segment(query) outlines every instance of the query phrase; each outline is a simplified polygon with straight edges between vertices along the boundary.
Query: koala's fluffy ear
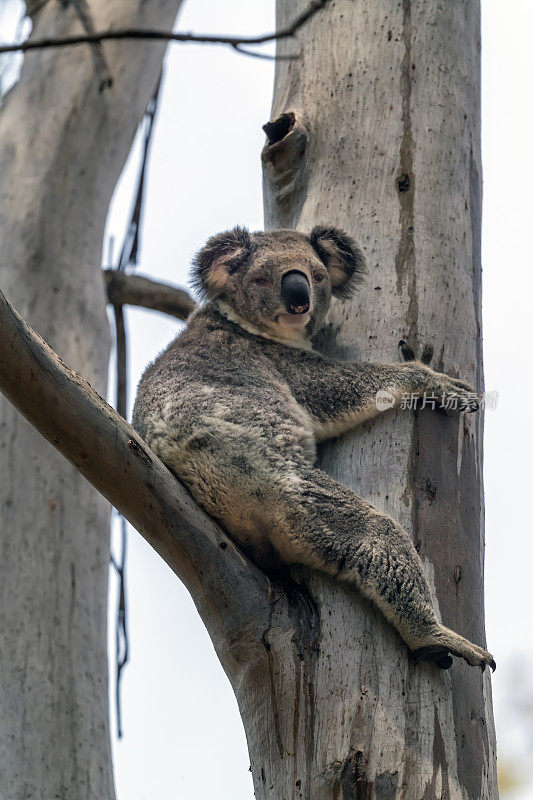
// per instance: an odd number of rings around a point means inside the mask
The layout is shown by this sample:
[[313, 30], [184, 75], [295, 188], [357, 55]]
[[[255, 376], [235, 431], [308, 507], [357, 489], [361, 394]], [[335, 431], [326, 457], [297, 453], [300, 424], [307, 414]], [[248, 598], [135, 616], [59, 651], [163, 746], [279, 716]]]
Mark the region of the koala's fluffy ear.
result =
[[359, 246], [350, 236], [338, 229], [332, 227], [316, 226], [311, 232], [309, 237], [311, 243], [328, 270], [330, 277], [333, 295], [342, 298], [348, 298], [363, 279], [367, 270], [365, 258]]
[[239, 266], [247, 260], [251, 250], [251, 238], [246, 228], [236, 227], [232, 230], [212, 236], [194, 258], [191, 283], [203, 298], [213, 298], [223, 294], [229, 276], [237, 270]]

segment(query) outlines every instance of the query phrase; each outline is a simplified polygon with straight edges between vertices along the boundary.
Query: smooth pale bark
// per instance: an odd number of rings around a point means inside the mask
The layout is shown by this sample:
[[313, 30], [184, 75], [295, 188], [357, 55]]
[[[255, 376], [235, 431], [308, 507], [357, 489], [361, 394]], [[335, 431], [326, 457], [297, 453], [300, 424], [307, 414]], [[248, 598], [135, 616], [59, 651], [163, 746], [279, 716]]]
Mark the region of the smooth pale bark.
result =
[[[266, 129], [271, 143], [263, 152], [266, 228], [293, 227], [308, 232], [314, 224], [333, 224], [354, 234], [365, 249], [371, 271], [365, 286], [352, 302], [334, 307], [319, 347], [338, 358], [396, 362], [398, 341], [404, 337], [419, 353], [426, 344], [435, 348], [434, 367], [482, 386], [480, 302], [480, 210], [479, 9], [477, 3], [410, 2], [361, 3], [339, 0], [301, 32], [303, 58], [294, 62], [278, 62], [272, 116], [278, 123]], [[299, 642], [268, 631], [268, 677], [250, 670], [236, 690], [247, 734], [257, 798], [333, 800], [352, 798], [477, 800], [497, 797], [490, 676], [457, 661], [449, 672], [413, 662], [404, 644], [380, 614], [353, 591], [315, 573], [306, 577], [319, 614], [321, 632], [315, 649], [303, 648]], [[483, 645], [483, 570], [482, 417], [399, 410], [321, 450], [321, 465], [332, 475], [402, 522], [411, 532], [435, 591], [436, 605], [445, 624]], [[282, 25], [303, 1], [278, 0], [278, 25]]]
[[[1, 535], [0, 588], [0, 796], [5, 800], [36, 798], [109, 799], [114, 797], [108, 723], [106, 638], [106, 606], [109, 548], [109, 507], [3, 398], [0, 402], [0, 493]], [[108, 204], [159, 73], [165, 44], [118, 41], [107, 45], [28, 53], [19, 82], [3, 102], [0, 123], [0, 285], [34, 327], [52, 344], [61, 356], [105, 394], [109, 346], [105, 291], [99, 264]], [[93, 0], [87, 3], [34, 3], [34, 37], [74, 34], [88, 27], [152, 26], [170, 29], [180, 5], [179, 0]]]

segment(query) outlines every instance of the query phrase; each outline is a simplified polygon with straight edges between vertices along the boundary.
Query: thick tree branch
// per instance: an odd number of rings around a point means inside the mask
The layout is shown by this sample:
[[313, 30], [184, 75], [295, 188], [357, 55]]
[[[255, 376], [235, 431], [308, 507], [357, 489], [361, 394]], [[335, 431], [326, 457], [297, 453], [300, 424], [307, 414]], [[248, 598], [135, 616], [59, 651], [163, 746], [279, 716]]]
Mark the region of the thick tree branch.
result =
[[63, 47], [84, 44], [92, 44], [110, 40], [131, 39], [166, 41], [186, 43], [217, 44], [229, 46], [246, 55], [259, 55], [242, 49], [242, 46], [259, 45], [278, 40], [293, 37], [302, 26], [330, 1], [328, 0], [313, 0], [307, 9], [298, 16], [291, 24], [277, 32], [251, 37], [221, 36], [186, 33], [176, 33], [169, 31], [133, 28], [103, 31], [58, 37], [52, 37], [30, 40], [17, 44], [0, 46], [0, 54], [14, 52], [25, 52], [37, 49]]
[[64, 365], [58, 355], [26, 324], [0, 291], [0, 390], [45, 438], [52, 443], [101, 494], [105, 496], [144, 537], [185, 584], [192, 596], [212, 637], [222, 662], [227, 661], [233, 643], [242, 641], [243, 630], [248, 643], [259, 643], [269, 621], [268, 580], [235, 546], [222, 530], [198, 507], [185, 489], [141, 439], [129, 424], [96, 393], [89, 384]]
[[196, 304], [186, 291], [168, 284], [160, 283], [139, 275], [126, 274], [120, 270], [107, 269], [103, 271], [109, 302], [114, 305], [132, 305], [154, 310], [185, 320], [196, 307]]

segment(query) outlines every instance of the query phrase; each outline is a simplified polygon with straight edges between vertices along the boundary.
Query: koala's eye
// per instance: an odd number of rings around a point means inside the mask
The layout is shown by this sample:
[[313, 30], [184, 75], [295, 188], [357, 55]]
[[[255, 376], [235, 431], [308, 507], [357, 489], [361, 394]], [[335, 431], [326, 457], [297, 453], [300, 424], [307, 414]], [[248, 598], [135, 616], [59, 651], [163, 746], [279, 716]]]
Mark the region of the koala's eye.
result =
[[263, 276], [259, 276], [255, 278], [253, 282], [257, 285], [262, 286], [267, 286], [271, 284], [271, 282], [269, 278]]
[[324, 278], [324, 276], [322, 273], [318, 273], [318, 272], [313, 274], [313, 280], [318, 283], [322, 282]]

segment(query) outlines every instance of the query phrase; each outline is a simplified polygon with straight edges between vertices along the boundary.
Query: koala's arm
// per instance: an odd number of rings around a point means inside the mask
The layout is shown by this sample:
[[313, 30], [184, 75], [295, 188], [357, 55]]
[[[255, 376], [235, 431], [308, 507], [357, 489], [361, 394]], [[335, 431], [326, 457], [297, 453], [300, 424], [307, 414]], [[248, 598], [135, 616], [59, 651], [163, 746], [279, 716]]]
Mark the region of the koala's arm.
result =
[[312, 419], [318, 441], [334, 437], [387, 410], [387, 405], [376, 404], [377, 392], [386, 392], [393, 396], [397, 407], [404, 395], [415, 398], [424, 394], [435, 399], [433, 406], [437, 408], [445, 397], [451, 410], [462, 411], [473, 411], [478, 409], [477, 397], [469, 384], [437, 372], [417, 360], [396, 364], [362, 363], [347, 364], [335, 362], [314, 353], [304, 353], [290, 364], [285, 364], [282, 370], [298, 403], [304, 407]]

